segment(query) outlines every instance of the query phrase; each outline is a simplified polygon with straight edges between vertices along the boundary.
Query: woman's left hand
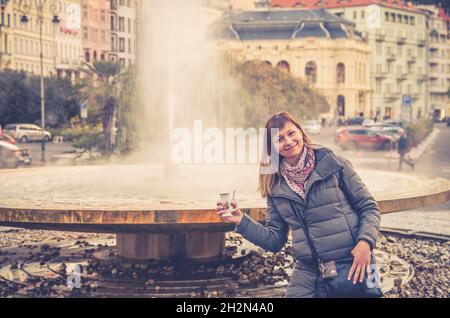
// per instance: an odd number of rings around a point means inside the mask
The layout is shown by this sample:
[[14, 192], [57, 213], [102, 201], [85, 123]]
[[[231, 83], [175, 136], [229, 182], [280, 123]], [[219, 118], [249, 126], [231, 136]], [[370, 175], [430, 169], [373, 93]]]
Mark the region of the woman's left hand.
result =
[[367, 275], [369, 276], [371, 272], [370, 264], [371, 260], [371, 251], [369, 243], [363, 240], [360, 240], [355, 247], [351, 252], [354, 257], [353, 263], [348, 276], [348, 280], [351, 280], [354, 273], [353, 284], [356, 284], [358, 277], [361, 284], [363, 281], [365, 272], [367, 271]]

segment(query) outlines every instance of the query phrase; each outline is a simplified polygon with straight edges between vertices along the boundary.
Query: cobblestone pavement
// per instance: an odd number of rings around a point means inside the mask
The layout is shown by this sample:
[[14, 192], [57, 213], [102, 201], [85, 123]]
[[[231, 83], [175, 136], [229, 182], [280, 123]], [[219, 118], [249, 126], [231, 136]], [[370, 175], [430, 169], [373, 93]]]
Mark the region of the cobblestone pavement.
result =
[[[226, 257], [223, 262], [218, 263], [190, 265], [172, 263], [168, 264], [130, 264], [104, 260], [99, 262], [91, 258], [96, 251], [109, 251], [114, 244], [114, 235], [22, 230], [18, 229], [0, 233], [0, 297], [158, 297], [173, 297], [182, 295], [195, 298], [212, 297], [264, 297], [275, 298], [282, 297], [293, 268], [292, 248], [289, 241], [281, 252], [276, 254], [266, 252], [242, 239], [240, 235], [229, 233], [227, 237]], [[448, 297], [449, 252], [447, 243], [437, 240], [403, 238], [399, 236], [389, 234], [379, 236], [375, 253], [380, 270], [382, 286], [387, 298], [408, 297]], [[83, 274], [79, 287], [73, 288], [66, 284], [66, 277], [73, 276], [73, 270], [76, 265], [81, 266]], [[194, 280], [199, 274], [202, 280]], [[235, 261], [229, 259], [236, 256]]]

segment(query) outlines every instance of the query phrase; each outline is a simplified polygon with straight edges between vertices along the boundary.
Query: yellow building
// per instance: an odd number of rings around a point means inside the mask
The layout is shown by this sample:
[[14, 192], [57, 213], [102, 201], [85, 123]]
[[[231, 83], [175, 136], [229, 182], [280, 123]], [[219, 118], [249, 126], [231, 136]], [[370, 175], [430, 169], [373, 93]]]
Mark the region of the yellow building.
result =
[[7, 4], [11, 1], [4, 0], [0, 0], [0, 69], [9, 68], [11, 67], [12, 45], [11, 35], [12, 19], [12, 6]]
[[229, 22], [224, 25], [221, 34], [220, 46], [242, 61], [251, 60], [261, 60], [289, 71], [293, 76], [301, 78], [318, 90], [326, 97], [332, 108], [330, 113], [320, 115], [328, 120], [335, 120], [339, 117], [350, 118], [361, 114], [365, 116], [372, 116], [371, 110], [370, 59], [370, 50], [368, 46], [354, 30], [353, 24], [334, 15], [323, 9], [315, 10], [276, 10], [266, 11], [261, 10], [237, 12], [231, 15]]
[[[58, 5], [51, 6], [52, 1], [44, 1], [42, 33], [43, 69], [45, 77], [58, 74], [62, 76], [68, 75], [73, 76], [78, 75], [78, 69], [80, 65], [81, 44], [80, 23], [80, 7], [79, 0], [57, 1]], [[5, 14], [9, 27], [2, 37], [3, 47], [7, 47], [8, 57], [8, 64], [2, 66], [15, 70], [19, 70], [35, 74], [40, 74], [40, 25], [38, 17], [38, 11], [33, 0], [31, 10], [24, 10], [20, 5], [20, 1], [7, 1], [2, 9]]]

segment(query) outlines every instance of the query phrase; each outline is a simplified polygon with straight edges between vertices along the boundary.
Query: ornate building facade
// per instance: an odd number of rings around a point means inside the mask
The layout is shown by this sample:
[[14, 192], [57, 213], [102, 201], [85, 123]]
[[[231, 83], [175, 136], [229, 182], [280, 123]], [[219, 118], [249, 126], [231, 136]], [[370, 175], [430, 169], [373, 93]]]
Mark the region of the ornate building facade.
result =
[[219, 45], [241, 61], [254, 60], [260, 60], [281, 68], [295, 76], [302, 79], [324, 95], [332, 107], [331, 112], [320, 117], [335, 121], [339, 117], [349, 118], [361, 114], [369, 117], [371, 109], [371, 86], [369, 73], [370, 65], [370, 48], [356, 32], [352, 23], [336, 16], [323, 9], [318, 10], [263, 10], [236, 12], [231, 15], [227, 28], [223, 30], [222, 37]]
[[372, 53], [370, 73], [373, 93], [372, 98], [373, 112], [379, 117], [401, 119], [409, 121], [414, 121], [423, 116], [428, 116], [435, 113], [440, 113], [447, 101], [445, 94], [449, 88], [448, 75], [450, 66], [447, 59], [447, 53], [449, 48], [448, 23], [449, 17], [435, 6], [418, 6], [399, 0], [325, 0], [321, 1], [311, 0], [271, 0], [272, 7], [299, 8], [309, 9], [322, 7], [339, 16], [355, 23], [357, 30], [361, 31], [367, 39]]
[[95, 1], [87, 0], [81, 0], [82, 35], [83, 55], [84, 62], [91, 63], [96, 60], [105, 60], [109, 59], [109, 55], [111, 48], [110, 23], [110, 4], [109, 0], [99, 0]]

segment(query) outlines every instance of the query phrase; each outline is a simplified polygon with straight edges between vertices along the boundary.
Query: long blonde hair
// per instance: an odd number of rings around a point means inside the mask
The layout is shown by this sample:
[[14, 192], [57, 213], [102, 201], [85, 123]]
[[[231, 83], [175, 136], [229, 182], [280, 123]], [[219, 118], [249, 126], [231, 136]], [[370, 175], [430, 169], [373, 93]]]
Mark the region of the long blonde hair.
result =
[[[272, 149], [274, 147], [276, 155], [279, 155], [280, 159], [282, 159], [282, 157], [274, 146], [273, 142], [272, 129], [282, 129], [288, 121], [296, 126], [302, 132], [304, 146], [314, 149], [317, 149], [323, 147], [321, 145], [313, 143], [309, 136], [305, 132], [298, 121], [288, 112], [281, 112], [273, 115], [269, 118], [265, 126], [265, 139], [266, 143], [264, 148], [263, 158], [266, 158], [267, 162], [262, 161], [260, 164], [260, 169], [258, 189], [260, 192], [263, 198], [265, 198], [271, 195], [271, 190], [276, 178], [277, 172], [269, 173], [262, 173], [263, 170], [267, 170], [274, 162], [270, 157], [273, 156]], [[279, 167], [274, 170], [278, 171]]]

